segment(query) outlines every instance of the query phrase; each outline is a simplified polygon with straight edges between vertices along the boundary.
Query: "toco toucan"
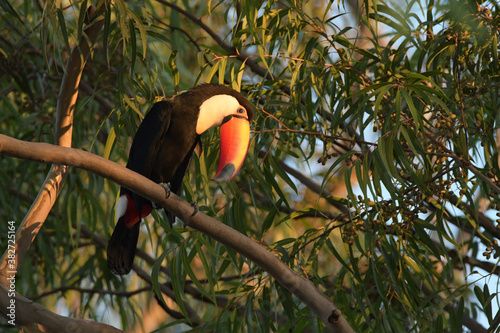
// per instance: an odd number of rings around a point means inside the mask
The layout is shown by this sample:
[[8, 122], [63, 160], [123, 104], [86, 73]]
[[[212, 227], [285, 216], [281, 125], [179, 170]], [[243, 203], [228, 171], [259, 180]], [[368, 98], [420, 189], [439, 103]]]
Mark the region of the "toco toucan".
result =
[[[179, 194], [184, 176], [194, 151], [201, 153], [200, 135], [208, 129], [220, 126], [221, 145], [218, 169], [213, 181], [226, 182], [233, 178], [243, 163], [249, 145], [250, 131], [249, 125], [254, 116], [253, 107], [242, 94], [226, 86], [210, 84], [203, 84], [166, 100], [154, 104], [143, 120], [134, 137], [126, 167], [147, 177], [156, 183], [169, 183], [171, 192]], [[107, 246], [107, 260], [109, 268], [116, 274], [121, 275], [128, 274], [132, 268], [139, 232], [141, 218], [148, 216], [153, 209], [152, 202], [121, 186], [116, 212], [117, 223]], [[167, 211], [171, 223], [173, 223], [173, 215]]]

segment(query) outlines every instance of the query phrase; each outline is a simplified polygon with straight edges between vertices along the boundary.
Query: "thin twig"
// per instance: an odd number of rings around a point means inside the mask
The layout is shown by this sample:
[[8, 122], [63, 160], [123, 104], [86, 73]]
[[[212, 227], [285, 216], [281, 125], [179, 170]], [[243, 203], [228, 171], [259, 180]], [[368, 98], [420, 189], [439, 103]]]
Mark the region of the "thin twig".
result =
[[35, 296], [27, 297], [32, 300], [36, 300], [56, 293], [67, 291], [77, 291], [81, 293], [86, 293], [104, 295], [111, 295], [123, 297], [130, 297], [145, 291], [149, 291], [153, 288], [149, 285], [148, 286], [131, 291], [117, 291], [107, 290], [88, 288], [84, 288], [72, 286], [61, 286], [57, 288], [47, 291]]

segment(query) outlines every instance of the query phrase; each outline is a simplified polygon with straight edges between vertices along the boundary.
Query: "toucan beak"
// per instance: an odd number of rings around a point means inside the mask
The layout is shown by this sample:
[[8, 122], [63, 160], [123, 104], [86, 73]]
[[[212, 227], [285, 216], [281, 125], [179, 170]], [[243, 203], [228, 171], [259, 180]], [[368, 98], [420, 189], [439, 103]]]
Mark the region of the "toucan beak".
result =
[[250, 137], [250, 127], [249, 120], [244, 117], [240, 117], [236, 115], [232, 115], [225, 118], [220, 129], [221, 147], [218, 167], [216, 175], [212, 180], [219, 182], [226, 182], [232, 179], [239, 170], [243, 163], [248, 149]]

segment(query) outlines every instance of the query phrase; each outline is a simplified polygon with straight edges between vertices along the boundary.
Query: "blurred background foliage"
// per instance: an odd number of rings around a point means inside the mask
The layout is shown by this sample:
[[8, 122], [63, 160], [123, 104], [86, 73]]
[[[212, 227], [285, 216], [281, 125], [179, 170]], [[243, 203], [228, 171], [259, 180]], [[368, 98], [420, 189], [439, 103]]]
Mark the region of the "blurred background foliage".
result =
[[[108, 1], [32, 1], [0, 0], [0, 132], [22, 140], [53, 143], [57, 97], [69, 52], [83, 32], [86, 9], [91, 5], [106, 5], [104, 28], [84, 70], [74, 122], [73, 146], [125, 164], [131, 140], [144, 114], [154, 102], [203, 82], [223, 83], [243, 92], [257, 108], [248, 156], [236, 180], [222, 185], [210, 181], [216, 170], [218, 147], [216, 130], [203, 135], [204, 156], [194, 159], [184, 182], [183, 198], [197, 201], [202, 210], [254, 239], [283, 260], [299, 274], [312, 280], [324, 294], [335, 301], [356, 332], [499, 332], [498, 251], [500, 204], [499, 135], [500, 84], [499, 67], [500, 7], [496, 1], [467, 0], [345, 1]], [[143, 225], [138, 263], [144, 274], [136, 271], [123, 278], [115, 276], [106, 268], [104, 245], [114, 226], [114, 208], [119, 186], [87, 172], [72, 169], [55, 206], [18, 272], [15, 290], [58, 313], [100, 321], [133, 332], [202, 330], [264, 332], [322, 332], [322, 324], [308, 309], [258, 267], [240, 255], [177, 221], [171, 229], [162, 212], [155, 212]], [[5, 247], [8, 221], [22, 221], [50, 166], [3, 157], [0, 161], [0, 242]], [[171, 293], [158, 305], [153, 292], [160, 284]]]

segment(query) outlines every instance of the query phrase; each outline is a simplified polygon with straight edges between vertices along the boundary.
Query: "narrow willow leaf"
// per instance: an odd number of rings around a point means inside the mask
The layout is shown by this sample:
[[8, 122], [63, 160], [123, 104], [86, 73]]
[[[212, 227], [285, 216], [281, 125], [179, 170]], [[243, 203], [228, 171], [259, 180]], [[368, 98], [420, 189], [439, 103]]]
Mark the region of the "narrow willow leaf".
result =
[[422, 119], [413, 102], [413, 99], [405, 89], [401, 89], [398, 91], [400, 91], [407, 104], [415, 124], [417, 131], [419, 131], [423, 126]]
[[325, 175], [321, 184], [321, 190], [323, 190], [328, 183], [331, 178], [335, 176], [335, 175], [342, 167], [342, 163], [347, 160], [356, 153], [354, 150], [351, 150], [343, 154], [336, 159], [328, 169]]
[[423, 160], [421, 156], [424, 154], [424, 150], [422, 146], [420, 141], [416, 138], [415, 133], [411, 131], [408, 131], [406, 126], [401, 126], [399, 130], [399, 131], [405, 140], [413, 154], [417, 157], [419, 157], [419, 159], [423, 164]]
[[85, 19], [87, 11], [88, 6], [87, 4], [88, 0], [83, 0], [81, 4], [80, 9], [77, 26], [77, 40], [80, 40], [82, 36], [84, 23], [85, 23]]
[[369, 179], [365, 179], [363, 176], [362, 167], [362, 165], [359, 159], [355, 161], [354, 165], [356, 176], [359, 186], [359, 187], [363, 193], [363, 197], [367, 200], [368, 200], [367, 195], [367, 182], [369, 182]]
[[227, 62], [227, 57], [222, 57], [220, 60], [218, 70], [219, 68], [218, 76], [219, 84], [224, 84], [225, 78], [225, 74]]
[[[409, 173], [411, 177], [411, 178], [420, 188], [424, 188], [425, 186], [422, 179], [417, 174], [414, 169], [414, 167], [408, 159], [408, 158], [404, 150], [399, 141], [395, 141], [394, 144], [394, 149], [397, 155], [397, 160], [401, 163], [402, 163], [404, 167], [403, 170]], [[423, 161], [420, 162], [423, 163]]]
[[262, 224], [261, 229], [261, 237], [270, 229], [275, 219], [278, 214], [278, 209], [281, 205], [281, 200], [277, 200], [279, 201], [274, 205], [278, 208], [277, 209], [273, 209], [268, 212]]
[[131, 59], [131, 65], [130, 69], [132, 74], [134, 71], [135, 63], [137, 55], [136, 35], [135, 33], [134, 24], [133, 20], [129, 20], [129, 26], [130, 42], [132, 50]]
[[[375, 157], [371, 154], [370, 154], [363, 159], [362, 158], [362, 163], [363, 179], [366, 179], [367, 188], [368, 187], [373, 198], [376, 198], [378, 193], [375, 189], [373, 184], [372, 177], [371, 166]], [[373, 202], [368, 200], [368, 198], [366, 198], [367, 204], [374, 204]]]
[[135, 103], [125, 96], [124, 101], [138, 116], [139, 114], [139, 116], [141, 120], [145, 117], [144, 116], [140, 110], [137, 107]]
[[[205, 237], [204, 235], [200, 235], [196, 240], [194, 244], [196, 251], [194, 252], [198, 254], [198, 258], [201, 260], [205, 273], [206, 279], [208, 282], [209, 291], [207, 293], [212, 301], [216, 304], [216, 283], [214, 279], [216, 279], [216, 270], [212, 268], [209, 262], [211, 258], [209, 255], [208, 259], [202, 247], [207, 242], [200, 242], [199, 239]], [[203, 287], [200, 287], [200, 291], [201, 289]], [[210, 254], [210, 250], [208, 253]]]
[[[166, 250], [157, 258], [151, 270], [151, 276], [152, 288], [154, 292], [157, 296], [160, 301], [166, 305], [167, 305], [164, 299], [163, 294], [161, 291], [160, 286], [159, 278], [160, 270], [162, 264], [170, 250]], [[184, 309], [183, 304], [180, 304], [180, 307]]]
[[105, 14], [103, 32], [103, 45], [104, 57], [105, 61], [109, 68], [110, 63], [109, 52], [108, 53], [109, 41], [109, 37], [111, 33], [111, 28], [110, 30], [111, 22], [111, 10], [108, 2], [105, 2], [106, 9]]
[[242, 63], [239, 69], [237, 77], [236, 82], [237, 91], [241, 91], [242, 81], [243, 75], [245, 72], [245, 62], [242, 62]]
[[[63, 40], [67, 49], [69, 53], [71, 49], [69, 44], [68, 33], [65, 21], [64, 15], [61, 8], [57, 8], [56, 11], [57, 11], [58, 19], [61, 30], [63, 36]], [[62, 7], [62, 2], [61, 5]]]
[[185, 272], [183, 269], [183, 262], [188, 259], [182, 257], [187, 256], [184, 243], [182, 243], [177, 250], [176, 256], [172, 256], [172, 264], [170, 265], [171, 271], [171, 275], [172, 289], [174, 293], [176, 301], [180, 309], [182, 314], [186, 317], [188, 317], [187, 311], [184, 305], [184, 300], [183, 293], [184, 295], [185, 276]]
[[275, 174], [271, 171], [269, 167], [265, 167], [264, 170], [265, 178], [265, 182], [269, 185], [271, 185], [278, 195], [283, 201], [283, 202], [288, 208], [290, 207], [288, 202], [287, 197], [279, 185], [275, 178]]
[[444, 42], [440, 45], [440, 49], [434, 49], [432, 54], [430, 55], [428, 60], [427, 63], [429, 67], [433, 62], [437, 57], [439, 60], [439, 55], [444, 52], [451, 53], [455, 50], [454, 45], [450, 42]]
[[[429, 225], [435, 229], [433, 225], [426, 223], [422, 222], [418, 222], [413, 224], [415, 232], [419, 235], [418, 239], [419, 243], [421, 243], [424, 248], [426, 248], [438, 258], [441, 256], [441, 252], [437, 247], [433, 240], [430, 238], [429, 234], [426, 230], [425, 225]], [[444, 249], [444, 243], [443, 245], [442, 243], [443, 247]]]
[[265, 67], [267, 71], [267, 74], [272, 78], [270, 79], [274, 79], [270, 68], [266, 58], [266, 51], [261, 44], [257, 45], [257, 49], [261, 60]]
[[407, 255], [403, 255], [403, 258], [406, 264], [410, 267], [413, 272], [418, 273], [422, 273], [422, 268], [418, 265], [417, 265], [415, 261]]
[[[325, 243], [329, 250], [336, 258], [342, 265], [343, 269], [347, 269], [350, 273], [353, 273], [352, 268], [346, 261], [347, 255], [343, 249], [339, 245], [339, 249], [337, 249], [337, 248], [332, 241], [333, 240], [329, 238], [325, 240]], [[339, 238], [337, 237], [338, 238], [333, 238], [335, 239]]]
[[116, 16], [117, 16], [123, 43], [123, 53], [126, 54], [126, 49], [127, 51], [126, 45], [129, 40], [130, 36], [130, 33], [129, 28], [127, 24], [126, 19], [128, 16], [128, 9], [127, 4], [123, 1], [125, 0], [117, 0], [113, 3], [116, 4]]
[[[205, 160], [206, 155], [202, 152], [199, 157], [198, 159], [199, 165], [199, 170], [204, 184], [210, 183], [209, 182], [210, 178], [208, 174], [206, 161]], [[211, 206], [213, 204], [211, 192], [211, 190], [209, 186], [203, 186], [203, 189], [206, 196], [209, 200]]]
[[292, 75], [290, 83], [290, 87], [292, 90], [295, 86], [295, 82], [299, 73], [300, 73], [301, 69], [302, 62], [299, 62], [298, 65], [294, 66], [295, 68]]
[[384, 86], [375, 90], [374, 94], [377, 94], [377, 97], [373, 108], [374, 112], [376, 112], [380, 109], [380, 105], [387, 91], [393, 87], [392, 84], [388, 84]]
[[374, 165], [375, 170], [380, 170], [378, 173], [379, 178], [382, 182], [384, 186], [388, 191], [393, 199], [397, 198], [396, 190], [392, 176], [390, 171], [386, 165], [386, 160], [381, 151], [379, 147], [374, 153], [375, 158]]
[[[392, 139], [388, 140], [382, 137], [378, 139], [377, 151], [383, 164], [383, 171], [387, 172], [387, 174], [393, 177], [394, 177], [397, 172], [394, 167], [393, 164], [394, 161], [392, 153]], [[389, 144], [386, 143], [389, 141]]]
[[230, 78], [229, 83], [230, 81], [231, 87], [231, 88], [238, 91], [237, 87], [236, 76], [235, 71], [236, 71], [234, 63], [231, 63], [229, 68]]
[[133, 11], [129, 11], [129, 15], [134, 19], [136, 23], [136, 27], [138, 28], [141, 38], [143, 48], [142, 57], [144, 59], [146, 54], [147, 48], [147, 35], [146, 28], [139, 17]]
[[[467, 284], [463, 284], [458, 286], [445, 298], [442, 301], [439, 305], [440, 308], [443, 308], [450, 305], [450, 304], [454, 304], [457, 299], [463, 296], [470, 291], [468, 286]], [[491, 321], [491, 312], [490, 311], [489, 315], [489, 317], [487, 312], [486, 314], [489, 318]], [[485, 288], [487, 288], [487, 284], [485, 284]]]
[[272, 167], [277, 176], [279, 176], [286, 184], [290, 186], [295, 193], [298, 193], [297, 187], [293, 181], [283, 169], [279, 163], [279, 162], [273, 155], [269, 155], [268, 158]]
[[168, 65], [171, 70], [172, 70], [173, 75], [173, 79], [174, 87], [175, 85], [177, 92], [179, 89], [180, 77], [178, 69], [176, 65], [176, 62], [177, 50], [174, 50], [171, 54], [168, 60]]
[[498, 50], [498, 39], [497, 34], [493, 34], [492, 39], [491, 48], [493, 59], [492, 63], [494, 67], [498, 68], [499, 64]]
[[116, 138], [115, 128], [113, 126], [110, 131], [106, 142], [103, 156], [105, 159], [109, 159], [111, 152], [113, 146]]
[[351, 169], [347, 169], [344, 174], [344, 180], [346, 187], [349, 200], [351, 206], [356, 208], [357, 210], [357, 199], [353, 191], [351, 183]]
[[[206, 292], [205, 288], [204, 287], [198, 279], [191, 267], [191, 261], [193, 260], [190, 260], [188, 255], [180, 255], [180, 258], [182, 262], [183, 266], [183, 268], [189, 277], [192, 283], [196, 286], [198, 291], [203, 295], [213, 302], [215, 302], [215, 299], [212, 299], [212, 295]], [[193, 249], [191, 250], [193, 253], [197, 253], [198, 258], [199, 257], [204, 256], [203, 252], [198, 252]]]
[[206, 82], [211, 82], [213, 77], [218, 70], [220, 62], [219, 61], [214, 64], [213, 64], [211, 69], [208, 74], [206, 78]]
[[24, 21], [21, 18], [18, 13], [12, 6], [9, 1], [4, 0], [0, 0], [0, 7], [7, 13], [13, 16], [23, 25], [25, 25]]

